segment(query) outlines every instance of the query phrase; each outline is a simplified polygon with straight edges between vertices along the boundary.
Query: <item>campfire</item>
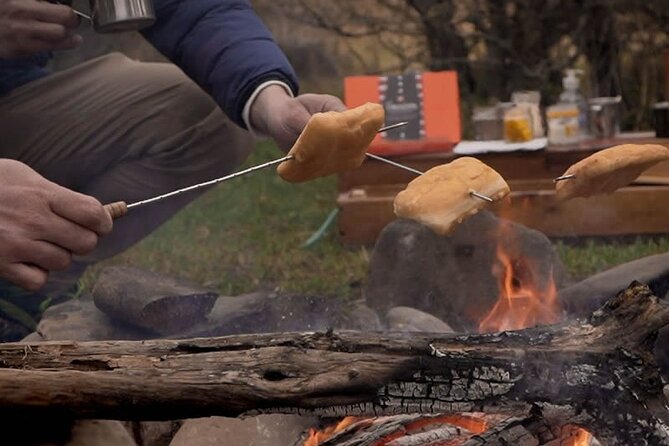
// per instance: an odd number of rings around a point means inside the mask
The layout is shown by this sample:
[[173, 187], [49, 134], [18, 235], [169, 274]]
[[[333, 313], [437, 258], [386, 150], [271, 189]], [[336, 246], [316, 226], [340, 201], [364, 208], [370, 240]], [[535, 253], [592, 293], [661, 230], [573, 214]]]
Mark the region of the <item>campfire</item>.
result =
[[[500, 280], [500, 292], [497, 301], [491, 310], [482, 320], [479, 325], [479, 332], [483, 333], [522, 329], [534, 326], [558, 323], [562, 319], [563, 311], [557, 299], [557, 291], [552, 272], [549, 281], [543, 286], [537, 281], [531, 264], [525, 259], [511, 259], [509, 255], [504, 249], [501, 243], [497, 245], [497, 257], [499, 262], [495, 267], [495, 274]], [[567, 446], [590, 446], [592, 437], [586, 430], [577, 428], [570, 445], [567, 441]], [[500, 221], [500, 237], [510, 237], [508, 221]]]
[[[428, 416], [360, 418], [349, 416], [320, 430], [311, 428], [303, 446], [313, 446], [370, 444], [376, 446], [457, 446], [467, 444], [468, 440], [505, 420], [498, 416], [482, 414]], [[498, 243], [496, 250], [497, 261], [493, 267], [492, 274], [499, 280], [499, 294], [494, 305], [479, 323], [479, 333], [492, 333], [558, 323], [562, 321], [564, 313], [557, 298], [557, 289], [551, 273], [547, 283], [541, 283], [534, 264], [525, 257], [514, 258], [504, 247], [503, 243]], [[570, 425], [559, 445], [564, 446], [591, 446], [593, 438], [589, 431]], [[498, 240], [509, 241], [514, 237], [508, 222], [501, 219], [498, 230]]]
[[[338, 328], [294, 329], [283, 320], [287, 298], [244, 297], [245, 308], [234, 320], [232, 311], [220, 312], [222, 304], [238, 309], [241, 301], [173, 284], [164, 277], [116, 268], [100, 275], [93, 296], [105, 304], [106, 313], [94, 313], [96, 327], [109, 323], [108, 314], [160, 330], [169, 314], [182, 321], [194, 312], [203, 325], [187, 332], [198, 334], [205, 330], [237, 330], [243, 320], [266, 324], [264, 331], [183, 336], [180, 332], [138, 340], [21, 342], [0, 344], [0, 412], [11, 418], [54, 417], [70, 414], [79, 418], [130, 420], [177, 420], [220, 415], [231, 418], [242, 415], [255, 422], [263, 414], [286, 414], [296, 420], [288, 435], [292, 444], [315, 446], [473, 446], [492, 445], [537, 446], [648, 445], [669, 446], [669, 418], [663, 380], [653, 350], [658, 332], [669, 324], [669, 308], [663, 300], [669, 281], [647, 285], [626, 278], [640, 276], [615, 270], [614, 278], [625, 277], [597, 304], [598, 309], [576, 318], [564, 318], [565, 290], [587, 288], [578, 283], [565, 286], [559, 262], [534, 262], [555, 253], [536, 250], [539, 239], [518, 238], [524, 244], [515, 246], [510, 235], [494, 234], [496, 219], [485, 216], [452, 239], [434, 239], [419, 226], [398, 224], [392, 238], [418, 256], [462, 261], [450, 267], [449, 286], [455, 277], [486, 277], [484, 288], [468, 279], [454, 303], [477, 307], [471, 320], [461, 316], [468, 311], [452, 312], [459, 332], [419, 330], [409, 332]], [[134, 292], [138, 310], [126, 315], [114, 313], [118, 296], [127, 296]], [[405, 293], [417, 304], [440, 305], [431, 286], [420, 293]], [[408, 260], [399, 272], [414, 264], [427, 275], [431, 270], [407, 254], [380, 258]], [[390, 289], [399, 288], [391, 279], [400, 274], [383, 263]], [[324, 314], [314, 302], [303, 308], [300, 314]], [[93, 309], [93, 301], [79, 300], [80, 308]], [[261, 320], [268, 314], [278, 314], [276, 322]], [[439, 316], [450, 324], [448, 309]], [[257, 436], [267, 430], [251, 426]], [[225, 320], [207, 319], [223, 313]], [[471, 267], [484, 264], [473, 276]], [[407, 228], [414, 231], [411, 236], [401, 235]], [[588, 290], [576, 294], [588, 298]]]
[[270, 413], [315, 414], [325, 421], [353, 416], [339, 432], [314, 439], [321, 446], [422, 446], [426, 445], [469, 446], [494, 445], [535, 446], [566, 446], [591, 441], [575, 426], [584, 427], [606, 446], [652, 445], [669, 446], [669, 414], [663, 390], [663, 381], [651, 351], [657, 332], [669, 324], [669, 308], [645, 285], [635, 282], [586, 319], [508, 332], [484, 334], [373, 333], [360, 331], [289, 333], [285, 332], [205, 338], [91, 342], [4, 343], [0, 348], [3, 359], [0, 369], [0, 409], [5, 415], [53, 417], [67, 413], [101, 419], [171, 420], [216, 415], [232, 417]]

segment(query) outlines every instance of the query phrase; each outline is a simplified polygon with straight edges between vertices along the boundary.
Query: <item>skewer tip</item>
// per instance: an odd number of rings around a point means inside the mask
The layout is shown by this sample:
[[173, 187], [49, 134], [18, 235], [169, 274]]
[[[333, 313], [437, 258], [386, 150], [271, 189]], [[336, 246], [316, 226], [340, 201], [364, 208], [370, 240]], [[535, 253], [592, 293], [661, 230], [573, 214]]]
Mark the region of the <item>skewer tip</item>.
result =
[[568, 175], [564, 175], [554, 178], [554, 180], [552, 181], [557, 182], [572, 179], [576, 177], [576, 175], [574, 174], [566, 174]]
[[491, 198], [487, 196], [482, 194], [475, 191], [470, 191], [470, 195], [474, 197], [478, 198], [491, 203], [495, 201]]
[[379, 129], [378, 132], [378, 133], [382, 133], [387, 131], [407, 125], [408, 125], [409, 122], [408, 121], [404, 121], [402, 122], [397, 123], [389, 125], [388, 125]]

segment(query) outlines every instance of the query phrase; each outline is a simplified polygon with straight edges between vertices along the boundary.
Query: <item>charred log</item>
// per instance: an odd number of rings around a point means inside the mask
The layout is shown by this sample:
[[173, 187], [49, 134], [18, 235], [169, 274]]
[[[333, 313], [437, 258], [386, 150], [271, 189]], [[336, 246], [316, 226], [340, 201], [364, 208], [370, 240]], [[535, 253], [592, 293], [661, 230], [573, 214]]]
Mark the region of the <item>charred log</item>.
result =
[[175, 419], [215, 415], [234, 416], [264, 412], [311, 411], [326, 416], [430, 413], [434, 414], [476, 412], [530, 416], [547, 421], [551, 426], [578, 425], [592, 432], [604, 445], [669, 445], [669, 413], [662, 389], [662, 381], [651, 351], [657, 331], [669, 323], [669, 309], [643, 285], [635, 283], [583, 321], [510, 332], [481, 335], [378, 334], [366, 333], [294, 333], [236, 336], [202, 339], [138, 341], [12, 343], [0, 344], [0, 412], [27, 415], [69, 414], [79, 417], [130, 419]]

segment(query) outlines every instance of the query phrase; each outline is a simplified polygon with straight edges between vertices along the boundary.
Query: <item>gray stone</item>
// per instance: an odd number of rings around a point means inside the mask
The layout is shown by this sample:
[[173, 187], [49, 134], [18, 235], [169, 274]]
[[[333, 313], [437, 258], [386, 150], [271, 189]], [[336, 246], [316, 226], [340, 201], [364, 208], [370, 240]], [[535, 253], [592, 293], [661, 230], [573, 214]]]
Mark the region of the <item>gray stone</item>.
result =
[[148, 333], [137, 328], [111, 319], [98, 309], [94, 304], [90, 294], [85, 294], [80, 297], [48, 308], [44, 313], [37, 327], [37, 333], [30, 337], [36, 340], [71, 340], [75, 341], [96, 340], [135, 340], [146, 339], [150, 337]]
[[458, 332], [475, 331], [479, 322], [489, 311], [500, 293], [500, 280], [492, 271], [497, 264], [497, 248], [499, 243], [508, 254], [516, 270], [518, 279], [525, 283], [530, 283], [540, 290], [546, 289], [552, 277], [559, 288], [567, 282], [565, 269], [550, 241], [541, 233], [510, 221], [499, 219], [488, 212], [481, 212], [460, 224], [451, 236], [441, 236], [419, 223], [404, 219], [397, 219], [385, 227], [378, 239], [371, 259], [369, 279], [365, 292], [368, 305], [382, 315], [394, 306], [409, 306], [429, 313], [441, 319]]
[[79, 420], [74, 423], [71, 434], [71, 438], [66, 444], [66, 446], [137, 446], [137, 444], [133, 439], [125, 427], [121, 422], [112, 420]]
[[40, 342], [47, 340], [39, 333], [37, 332], [32, 332], [22, 339], [21, 338], [21, 342], [27, 343]]
[[[327, 296], [280, 295], [273, 293], [252, 293], [247, 295], [233, 296], [220, 296], [207, 316], [205, 322], [178, 334], [179, 337], [220, 336], [235, 334], [299, 331], [324, 331], [329, 329], [350, 328], [361, 323], [352, 318], [348, 309], [349, 304], [338, 297]], [[365, 309], [359, 309], [362, 313]]]
[[262, 415], [243, 419], [216, 417], [187, 420], [174, 437], [169, 446], [278, 446], [300, 444], [298, 441], [310, 427], [315, 427], [318, 423], [317, 418], [292, 415]]
[[345, 330], [351, 330], [371, 332], [379, 332], [384, 330], [383, 325], [377, 313], [373, 310], [363, 303], [359, 302], [355, 304], [352, 304], [352, 308], [348, 311], [344, 310], [341, 320], [334, 328]]
[[175, 420], [171, 421], [138, 421], [124, 422], [125, 427], [132, 434], [139, 446], [169, 446], [176, 433], [183, 424], [183, 420]]
[[386, 315], [386, 319], [389, 331], [412, 332], [447, 333], [454, 333], [454, 330], [447, 324], [438, 318], [425, 312], [409, 307], [398, 306], [390, 309]]
[[95, 305], [107, 315], [117, 320], [151, 331], [160, 336], [175, 335], [205, 321], [207, 315], [211, 310], [218, 296], [218, 293], [181, 278], [165, 275], [130, 267], [115, 266], [103, 269], [92, 290]]
[[665, 253], [646, 257], [618, 265], [559, 291], [558, 297], [570, 314], [582, 317], [587, 316], [628, 286], [635, 280], [648, 285], [658, 297], [664, 297], [669, 289], [669, 253]]

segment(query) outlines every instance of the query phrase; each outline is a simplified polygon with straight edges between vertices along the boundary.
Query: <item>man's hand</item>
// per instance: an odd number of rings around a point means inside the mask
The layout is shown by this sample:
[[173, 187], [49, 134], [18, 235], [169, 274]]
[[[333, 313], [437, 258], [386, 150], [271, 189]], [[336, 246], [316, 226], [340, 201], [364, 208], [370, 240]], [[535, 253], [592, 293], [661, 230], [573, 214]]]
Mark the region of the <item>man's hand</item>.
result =
[[63, 270], [69, 266], [73, 254], [82, 255], [88, 254], [96, 247], [99, 236], [109, 233], [112, 228], [112, 220], [102, 205], [94, 198], [71, 191], [47, 180], [29, 167], [17, 161], [6, 159], [0, 159], [0, 277], [26, 289], [34, 291], [42, 287], [47, 280], [49, 272]]
[[63, 49], [71, 49], [81, 45], [82, 37], [72, 32], [78, 26], [79, 20], [70, 7], [36, 0], [0, 0], [0, 58], [11, 58], [30, 55], [41, 52]]
[[314, 113], [332, 111], [346, 111], [345, 105], [335, 96], [315, 94], [306, 94], [293, 98], [279, 85], [270, 85], [262, 90], [252, 105], [250, 112], [250, 120], [253, 128], [273, 138], [284, 151], [290, 149]]

